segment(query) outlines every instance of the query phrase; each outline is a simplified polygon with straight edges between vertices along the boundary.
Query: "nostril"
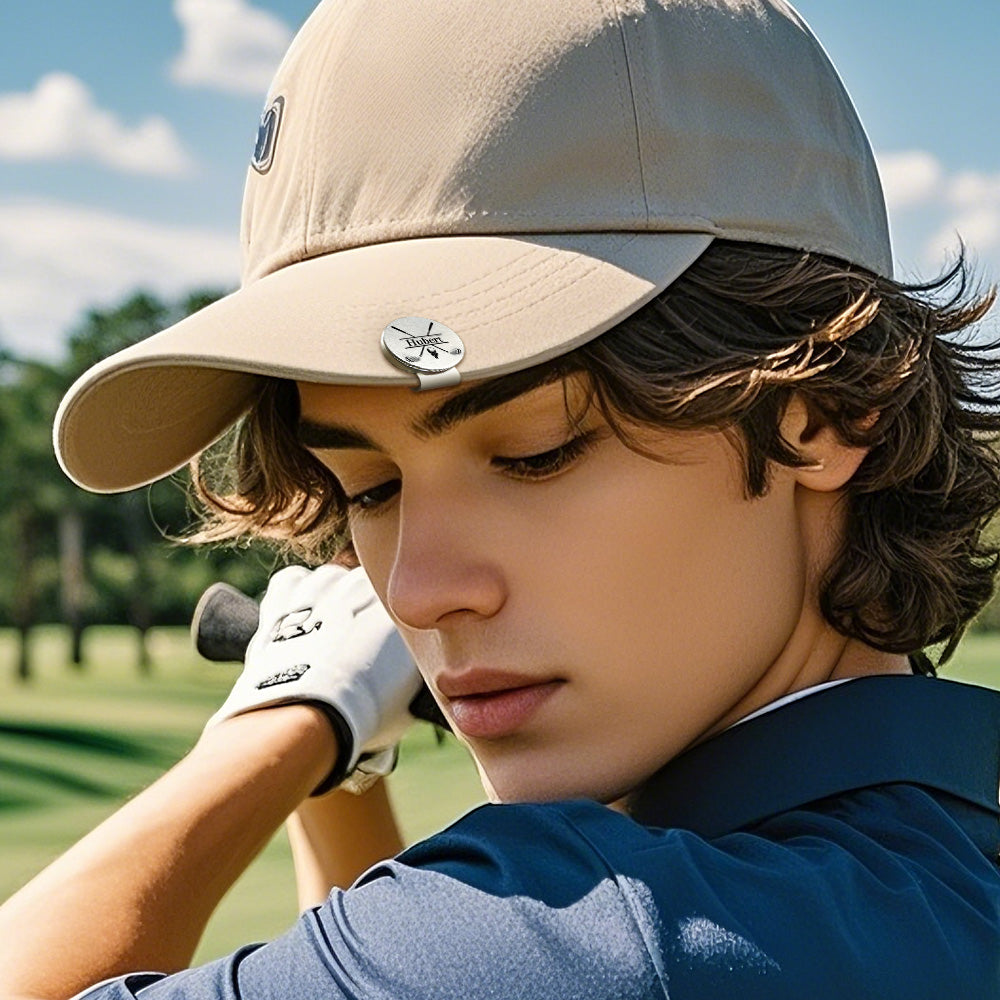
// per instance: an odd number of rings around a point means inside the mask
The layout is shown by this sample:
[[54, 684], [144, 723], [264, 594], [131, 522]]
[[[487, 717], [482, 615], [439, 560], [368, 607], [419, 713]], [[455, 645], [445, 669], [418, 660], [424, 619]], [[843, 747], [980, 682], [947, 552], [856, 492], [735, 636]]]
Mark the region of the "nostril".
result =
[[387, 595], [387, 605], [391, 614], [404, 626], [421, 630], [446, 628], [472, 617], [491, 618], [504, 605], [505, 593], [498, 569], [483, 565], [449, 565], [426, 560], [403, 569], [397, 568], [390, 579]]

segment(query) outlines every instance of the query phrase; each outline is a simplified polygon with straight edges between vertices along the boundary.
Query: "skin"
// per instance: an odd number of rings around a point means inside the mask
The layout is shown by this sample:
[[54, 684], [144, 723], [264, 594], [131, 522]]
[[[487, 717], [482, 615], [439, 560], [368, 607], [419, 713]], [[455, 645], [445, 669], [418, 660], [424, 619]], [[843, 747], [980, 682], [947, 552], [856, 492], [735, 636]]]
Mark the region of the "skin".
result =
[[[904, 657], [884, 655], [835, 633], [818, 614], [815, 588], [842, 532], [842, 492], [865, 452], [844, 446], [829, 429], [812, 425], [797, 399], [786, 409], [781, 432], [814, 464], [798, 470], [776, 468], [768, 495], [752, 502], [743, 496], [739, 461], [732, 443], [722, 433], [656, 432], [643, 439], [649, 458], [623, 447], [594, 413], [579, 414], [580, 387], [566, 386], [578, 426], [567, 420], [562, 385], [545, 386], [430, 435], [412, 424], [464, 390], [353, 389], [302, 385], [303, 414], [327, 445], [316, 450], [357, 500], [350, 515], [357, 551], [441, 704], [460, 729], [463, 703], [444, 696], [474, 679], [516, 676], [522, 685], [544, 684], [533, 710], [489, 737], [464, 734], [491, 794], [501, 801], [586, 795], [616, 805], [662, 763], [686, 747], [786, 693], [835, 678], [908, 670]], [[172, 971], [187, 967], [206, 920], [236, 877], [289, 814], [303, 906], [312, 903], [400, 844], [383, 788], [361, 797], [309, 797], [341, 751], [323, 714], [309, 705], [284, 705], [235, 717], [206, 732], [183, 761], [102, 824], [0, 907], [0, 1000], [64, 1000], [102, 979], [141, 969]], [[592, 437], [556, 470], [545, 455], [582, 431]]]
[[106, 978], [140, 970], [174, 971], [186, 968], [209, 917], [225, 893], [287, 816], [304, 802], [329, 769], [337, 749], [331, 728], [320, 711], [299, 703], [235, 717], [208, 731], [180, 763], [102, 823], [0, 907], [0, 999], [5, 1000], [63, 1000]]
[[[571, 425], [561, 383], [540, 387], [434, 434], [422, 433], [416, 423], [439, 402], [440, 392], [416, 393], [408, 389], [333, 386], [300, 384], [304, 444], [335, 474], [351, 498], [350, 527], [358, 556], [404, 637], [425, 679], [478, 764], [486, 789], [496, 801], [541, 800], [583, 796], [610, 803], [620, 800], [678, 752], [781, 696], [831, 679], [874, 673], [909, 672], [904, 658], [879, 652], [835, 633], [818, 612], [817, 588], [843, 527], [842, 490], [866, 452], [845, 446], [829, 429], [813, 427], [798, 399], [787, 408], [781, 433], [814, 463], [805, 469], [776, 468], [766, 497], [749, 500], [744, 496], [740, 457], [723, 432], [641, 431], [642, 455], [623, 445], [593, 408]], [[503, 676], [511, 671], [538, 692], [538, 704], [524, 720], [500, 734], [463, 733], [462, 705], [445, 696], [474, 673]], [[583, 431], [590, 443], [541, 477], [529, 475], [546, 466], [538, 457], [561, 447]], [[571, 413], [582, 409], [583, 389], [572, 381], [565, 386]]]

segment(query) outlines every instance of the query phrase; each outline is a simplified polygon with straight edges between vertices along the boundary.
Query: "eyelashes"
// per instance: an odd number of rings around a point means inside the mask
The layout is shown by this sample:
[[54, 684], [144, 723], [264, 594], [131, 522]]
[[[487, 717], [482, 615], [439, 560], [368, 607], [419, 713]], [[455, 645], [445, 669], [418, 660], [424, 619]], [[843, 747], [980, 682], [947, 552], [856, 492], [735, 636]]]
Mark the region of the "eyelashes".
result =
[[596, 441], [597, 430], [581, 434], [558, 447], [535, 455], [513, 458], [495, 456], [491, 461], [492, 466], [505, 470], [518, 478], [527, 479], [543, 479], [554, 475], [585, 454]]
[[[595, 429], [576, 436], [558, 447], [537, 454], [516, 457], [496, 456], [490, 460], [491, 466], [512, 478], [525, 481], [541, 481], [555, 476], [584, 456], [597, 442], [601, 436], [600, 429]], [[401, 479], [394, 478], [347, 497], [347, 505], [350, 513], [365, 514], [374, 513], [393, 499], [401, 487]]]
[[398, 491], [401, 484], [400, 480], [396, 478], [360, 492], [352, 496], [347, 497], [346, 502], [349, 511], [365, 513], [373, 511], [389, 501]]

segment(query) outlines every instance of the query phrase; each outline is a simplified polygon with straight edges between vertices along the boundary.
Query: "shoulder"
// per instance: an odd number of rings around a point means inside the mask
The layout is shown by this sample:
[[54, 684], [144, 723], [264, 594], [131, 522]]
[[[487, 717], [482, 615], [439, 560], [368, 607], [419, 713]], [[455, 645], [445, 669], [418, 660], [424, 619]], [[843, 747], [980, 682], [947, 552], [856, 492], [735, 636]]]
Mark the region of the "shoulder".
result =
[[603, 878], [613, 873], [614, 861], [606, 856], [605, 847], [642, 834], [642, 828], [624, 816], [594, 802], [578, 801], [557, 803], [486, 805], [474, 809], [442, 832], [407, 849], [395, 860], [398, 864], [440, 873], [486, 891], [513, 894], [525, 892], [549, 899], [554, 903], [568, 894], [574, 884]]
[[[885, 998], [944, 995], [986, 998], [996, 981], [1000, 917], [1000, 877], [995, 866], [963, 832], [939, 798], [916, 786], [901, 784], [865, 789], [786, 811], [748, 829], [711, 839], [683, 829], [648, 827], [593, 802], [484, 806], [392, 860], [375, 866], [347, 891], [334, 891], [323, 906], [307, 914], [283, 938], [210, 967], [172, 976], [141, 991], [141, 1000], [180, 997], [271, 999], [295, 996], [381, 1000], [431, 996], [445, 1000], [473, 995], [554, 999], [675, 996], [764, 998], [875, 996]], [[136, 993], [123, 989], [93, 994], [103, 1000], [125, 1000]]]
[[[664, 962], [678, 981], [688, 981], [706, 996], [722, 995], [723, 985], [743, 987], [745, 997], [796, 996], [806, 990], [813, 996], [913, 996], [915, 987], [932, 995], [988, 997], [1000, 971], [1000, 869], [972, 840], [939, 795], [917, 786], [900, 783], [855, 790], [780, 813], [750, 828], [710, 840], [687, 835], [662, 855], [671, 859], [649, 884], [661, 923]], [[688, 861], [677, 862], [681, 850]]]
[[106, 980], [93, 986], [74, 996], [71, 1000], [133, 1000], [142, 989], [164, 979], [165, 975], [161, 973], [137, 973], [114, 979]]
[[[815, 996], [907, 995], [901, 984], [932, 984], [945, 994], [963, 984], [969, 997], [980, 995], [985, 982], [995, 981], [1000, 933], [1000, 870], [969, 835], [968, 824], [955, 819], [961, 805], [921, 787], [901, 783], [857, 790], [786, 811], [748, 829], [710, 839], [682, 829], [648, 827], [591, 802], [482, 807], [443, 833], [406, 852], [396, 863], [433, 876], [462, 896], [462, 910], [486, 916], [497, 908], [521, 913], [533, 935], [549, 921], [545, 937], [579, 953], [593, 947], [598, 931], [609, 955], [617, 942], [630, 942], [625, 951], [679, 990], [684, 983], [696, 996], [721, 996], [738, 987], [746, 997], [781, 997], [809, 988]], [[829, 990], [822, 992], [815, 973], [821, 967]], [[391, 874], [404, 887], [408, 876], [397, 867]]]
[[[637, 827], [632, 821], [592, 802], [564, 803], [483, 806], [466, 815], [448, 829], [404, 851], [399, 857], [374, 867], [345, 893], [335, 893], [314, 916], [328, 942], [348, 927], [354, 943], [364, 940], [366, 953], [379, 955], [387, 996], [405, 995], [416, 969], [437, 982], [441, 997], [480, 995], [512, 996], [530, 995], [509, 989], [512, 983], [530, 984], [532, 998], [662, 996], [664, 986], [652, 952], [654, 935], [644, 907], [637, 909], [619, 883], [612, 864], [599, 845]], [[386, 925], [386, 913], [394, 914], [391, 932]]]

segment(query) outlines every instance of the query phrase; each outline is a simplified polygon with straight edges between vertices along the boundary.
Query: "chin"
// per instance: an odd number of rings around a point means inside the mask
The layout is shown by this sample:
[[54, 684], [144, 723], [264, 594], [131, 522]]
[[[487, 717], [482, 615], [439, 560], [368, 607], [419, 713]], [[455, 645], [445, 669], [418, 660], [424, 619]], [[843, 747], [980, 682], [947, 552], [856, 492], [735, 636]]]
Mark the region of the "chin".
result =
[[609, 806], [624, 799], [635, 789], [637, 783], [621, 777], [580, 773], [579, 768], [565, 768], [537, 766], [529, 770], [524, 763], [519, 764], [509, 761], [484, 763], [473, 755], [484, 790], [490, 802], [496, 804], [509, 804], [529, 802], [553, 802], [580, 799], [592, 800]]

